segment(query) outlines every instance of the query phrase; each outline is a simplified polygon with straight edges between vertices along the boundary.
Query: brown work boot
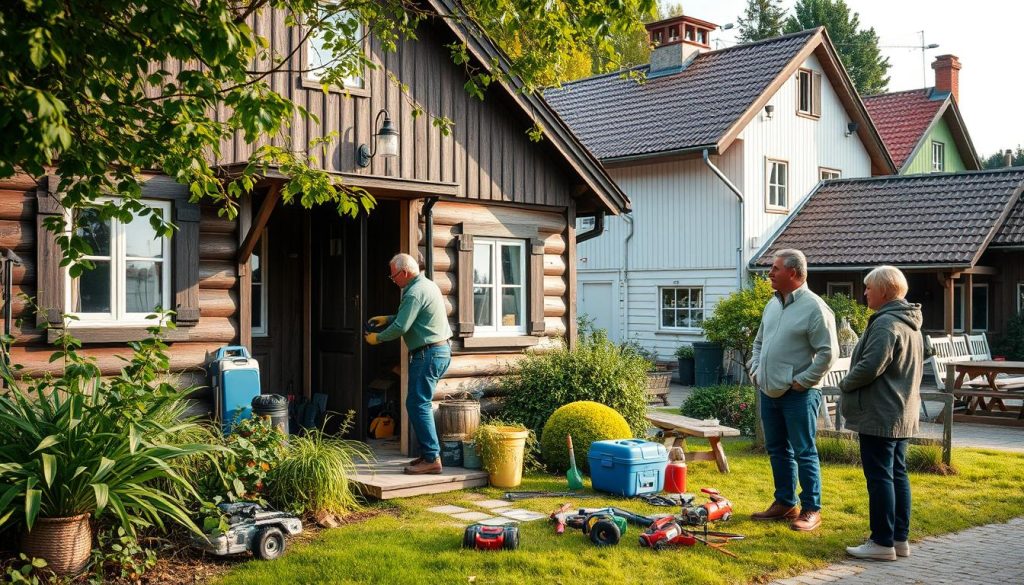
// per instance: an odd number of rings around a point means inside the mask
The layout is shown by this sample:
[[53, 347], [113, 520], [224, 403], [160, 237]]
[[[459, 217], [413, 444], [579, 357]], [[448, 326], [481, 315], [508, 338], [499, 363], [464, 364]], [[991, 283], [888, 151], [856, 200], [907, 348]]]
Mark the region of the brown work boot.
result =
[[422, 457], [417, 457], [409, 462], [406, 466], [414, 466], [423, 462], [424, 461]]
[[799, 515], [799, 517], [790, 524], [790, 529], [798, 531], [812, 531], [818, 528], [821, 523], [821, 515], [819, 511], [802, 510]]
[[792, 520], [798, 518], [798, 511], [797, 507], [788, 505], [775, 501], [768, 509], [762, 512], [757, 512], [752, 514], [752, 519], [760, 521], [783, 520]]
[[421, 459], [418, 463], [409, 465], [404, 468], [404, 473], [409, 475], [430, 474], [442, 474], [442, 465], [439, 457], [431, 462], [427, 462]]

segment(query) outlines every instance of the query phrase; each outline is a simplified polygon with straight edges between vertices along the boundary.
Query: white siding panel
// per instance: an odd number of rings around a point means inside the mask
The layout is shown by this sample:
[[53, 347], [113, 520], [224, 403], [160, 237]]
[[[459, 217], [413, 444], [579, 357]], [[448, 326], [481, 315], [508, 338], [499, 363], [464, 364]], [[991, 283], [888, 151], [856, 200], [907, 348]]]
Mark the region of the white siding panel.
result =
[[812, 56], [802, 66], [822, 74], [821, 97], [821, 117], [817, 120], [797, 115], [797, 77], [790, 78], [771, 99], [769, 103], [775, 106], [772, 120], [764, 120], [762, 115], [756, 116], [742, 132], [746, 176], [742, 189], [749, 203], [745, 212], [747, 223], [747, 244], [744, 251], [745, 262], [758, 250], [750, 246], [750, 238], [755, 235], [761, 244], [776, 231], [788, 214], [766, 212], [766, 158], [788, 161], [790, 182], [789, 193], [790, 202], [789, 209], [791, 213], [819, 182], [819, 168], [824, 167], [840, 170], [843, 178], [871, 176], [871, 163], [869, 154], [857, 135], [846, 136], [849, 118], [834, 89], [824, 74], [816, 57]]

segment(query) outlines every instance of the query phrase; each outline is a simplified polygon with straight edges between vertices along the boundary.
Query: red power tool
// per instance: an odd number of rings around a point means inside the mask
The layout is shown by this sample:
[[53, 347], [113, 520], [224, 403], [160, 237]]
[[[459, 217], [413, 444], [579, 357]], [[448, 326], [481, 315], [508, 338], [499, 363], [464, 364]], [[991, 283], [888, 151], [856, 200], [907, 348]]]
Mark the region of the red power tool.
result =
[[711, 501], [700, 505], [693, 505], [691, 495], [689, 500], [684, 502], [680, 515], [678, 519], [686, 524], [699, 526], [718, 520], [727, 521], [731, 518], [733, 510], [730, 502], [719, 494], [719, 490], [712, 488], [702, 488], [700, 491], [708, 495]]
[[669, 546], [693, 546], [696, 542], [694, 535], [682, 528], [671, 515], [655, 520], [639, 538], [639, 542], [642, 547], [648, 547], [659, 551]]
[[463, 547], [479, 550], [514, 550], [518, 548], [519, 542], [519, 536], [518, 527], [513, 525], [497, 526], [490, 526], [478, 524], [474, 524], [467, 527], [464, 534]]

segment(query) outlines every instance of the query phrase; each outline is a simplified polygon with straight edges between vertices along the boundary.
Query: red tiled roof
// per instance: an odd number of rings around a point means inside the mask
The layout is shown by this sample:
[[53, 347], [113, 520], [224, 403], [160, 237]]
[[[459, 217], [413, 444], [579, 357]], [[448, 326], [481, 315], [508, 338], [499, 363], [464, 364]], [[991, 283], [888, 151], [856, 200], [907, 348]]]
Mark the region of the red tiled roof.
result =
[[924, 134], [945, 100], [941, 99], [931, 99], [932, 88], [919, 89], [864, 97], [863, 101], [891, 157], [898, 168], [902, 168]]

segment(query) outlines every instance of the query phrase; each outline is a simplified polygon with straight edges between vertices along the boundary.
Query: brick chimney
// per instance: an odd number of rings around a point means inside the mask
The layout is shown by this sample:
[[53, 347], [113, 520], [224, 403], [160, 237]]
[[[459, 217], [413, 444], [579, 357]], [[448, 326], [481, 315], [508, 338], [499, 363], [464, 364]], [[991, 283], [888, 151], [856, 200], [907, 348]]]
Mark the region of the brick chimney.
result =
[[958, 88], [959, 89], [958, 77], [961, 66], [959, 59], [955, 55], [948, 54], [946, 55], [937, 56], [931, 66], [935, 71], [935, 90], [939, 92], [947, 92], [951, 93], [955, 101], [959, 104]]
[[697, 55], [711, 50], [710, 43], [710, 34], [719, 27], [709, 22], [684, 15], [646, 24], [650, 42], [653, 47], [650, 58], [650, 69], [647, 77], [655, 77], [679, 72]]

